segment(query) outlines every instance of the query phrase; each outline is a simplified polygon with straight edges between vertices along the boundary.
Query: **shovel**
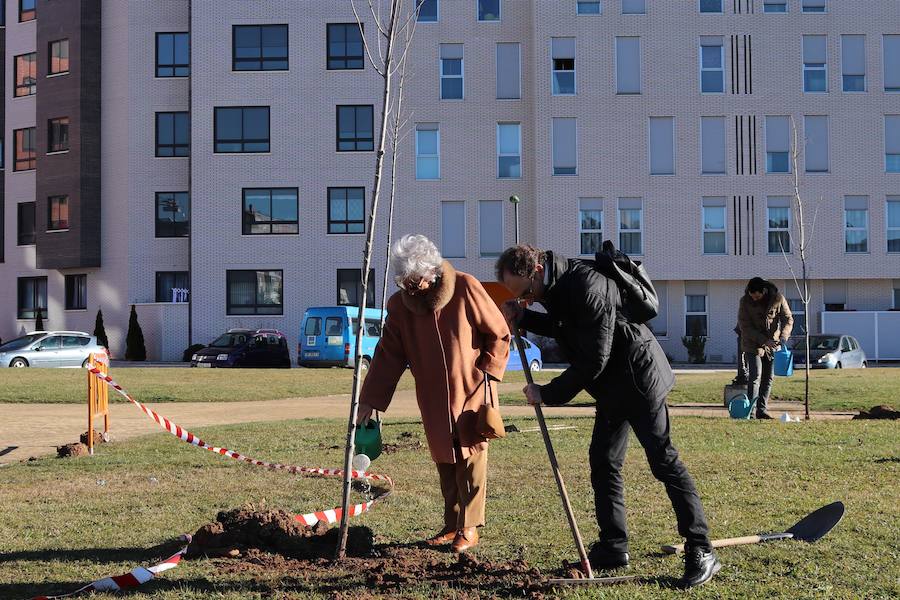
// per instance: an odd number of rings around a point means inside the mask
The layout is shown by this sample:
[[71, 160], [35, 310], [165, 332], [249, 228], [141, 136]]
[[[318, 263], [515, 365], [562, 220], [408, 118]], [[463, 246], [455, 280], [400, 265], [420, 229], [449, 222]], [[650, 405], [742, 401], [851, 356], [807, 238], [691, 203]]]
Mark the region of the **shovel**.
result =
[[[813, 543], [825, 535], [839, 523], [845, 512], [844, 503], [837, 501], [816, 510], [806, 516], [786, 531], [779, 533], [762, 534], [717, 540], [712, 541], [712, 546], [716, 548], [752, 544], [784, 539], [793, 539]], [[661, 547], [662, 551], [669, 554], [676, 554], [684, 551], [684, 544], [666, 545]]]

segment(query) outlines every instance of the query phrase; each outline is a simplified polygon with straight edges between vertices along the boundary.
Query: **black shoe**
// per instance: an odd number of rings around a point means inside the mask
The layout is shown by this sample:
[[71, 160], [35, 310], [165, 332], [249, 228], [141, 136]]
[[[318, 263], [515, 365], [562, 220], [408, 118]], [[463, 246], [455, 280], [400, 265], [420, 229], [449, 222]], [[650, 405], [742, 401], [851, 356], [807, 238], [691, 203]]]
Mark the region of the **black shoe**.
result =
[[720, 570], [722, 566], [713, 550], [705, 550], [698, 548], [688, 548], [685, 552], [685, 569], [683, 578], [679, 582], [679, 587], [684, 588], [688, 588], [700, 585], [704, 583], [710, 579]]
[[762, 410], [757, 410], [756, 413], [756, 419], [766, 420], [766, 419], [770, 420], [775, 418], [774, 417], [764, 409]]
[[611, 550], [599, 544], [595, 544], [590, 550], [588, 554], [588, 558], [592, 569], [597, 570], [609, 570], [627, 567], [630, 559], [628, 552]]

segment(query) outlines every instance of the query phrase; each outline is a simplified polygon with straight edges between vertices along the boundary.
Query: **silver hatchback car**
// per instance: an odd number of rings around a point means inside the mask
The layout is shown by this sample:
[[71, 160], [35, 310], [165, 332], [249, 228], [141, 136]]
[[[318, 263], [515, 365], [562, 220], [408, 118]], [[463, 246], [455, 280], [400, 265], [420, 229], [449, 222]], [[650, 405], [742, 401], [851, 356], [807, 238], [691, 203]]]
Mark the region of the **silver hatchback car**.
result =
[[0, 367], [67, 367], [78, 368], [86, 366], [90, 353], [106, 353], [106, 349], [98, 344], [96, 338], [84, 332], [68, 331], [35, 331], [10, 341], [0, 346]]

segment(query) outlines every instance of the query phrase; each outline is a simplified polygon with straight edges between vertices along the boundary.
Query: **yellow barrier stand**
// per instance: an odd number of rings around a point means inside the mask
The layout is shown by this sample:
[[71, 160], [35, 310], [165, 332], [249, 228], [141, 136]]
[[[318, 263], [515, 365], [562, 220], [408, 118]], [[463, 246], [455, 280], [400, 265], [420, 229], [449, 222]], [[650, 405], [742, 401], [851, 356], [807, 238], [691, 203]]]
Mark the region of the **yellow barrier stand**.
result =
[[[88, 412], [87, 443], [89, 454], [93, 456], [94, 435], [94, 419], [102, 415], [104, 421], [103, 432], [104, 439], [108, 440], [109, 428], [108, 385], [92, 372], [88, 370]], [[90, 355], [88, 362], [90, 366], [95, 368], [105, 375], [109, 375], [109, 357], [104, 353], [95, 353]]]

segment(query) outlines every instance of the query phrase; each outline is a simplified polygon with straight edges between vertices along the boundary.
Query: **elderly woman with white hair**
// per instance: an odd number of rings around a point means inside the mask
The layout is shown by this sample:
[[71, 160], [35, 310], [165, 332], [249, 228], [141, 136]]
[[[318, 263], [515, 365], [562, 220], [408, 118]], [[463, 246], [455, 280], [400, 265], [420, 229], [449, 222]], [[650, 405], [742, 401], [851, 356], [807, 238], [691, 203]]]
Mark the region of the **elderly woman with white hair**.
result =
[[387, 320], [361, 392], [358, 422], [366, 422], [373, 410], [386, 411], [399, 380], [408, 364], [415, 381], [416, 395], [431, 456], [437, 466], [444, 503], [444, 526], [438, 534], [427, 540], [428, 545], [452, 544], [453, 552], [463, 552], [479, 543], [478, 527], [484, 526], [488, 441], [476, 432], [477, 414], [487, 394], [496, 395], [495, 381], [502, 380], [509, 352], [510, 332], [501, 312], [475, 277], [455, 270], [441, 255], [433, 243], [423, 235], [406, 235], [392, 247], [391, 262], [399, 289], [387, 302]]

